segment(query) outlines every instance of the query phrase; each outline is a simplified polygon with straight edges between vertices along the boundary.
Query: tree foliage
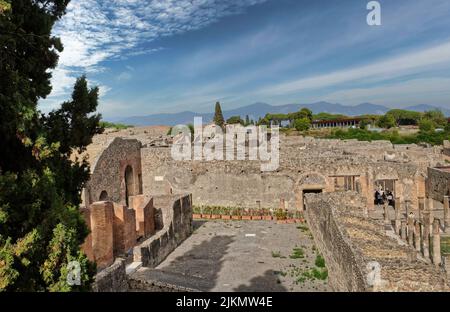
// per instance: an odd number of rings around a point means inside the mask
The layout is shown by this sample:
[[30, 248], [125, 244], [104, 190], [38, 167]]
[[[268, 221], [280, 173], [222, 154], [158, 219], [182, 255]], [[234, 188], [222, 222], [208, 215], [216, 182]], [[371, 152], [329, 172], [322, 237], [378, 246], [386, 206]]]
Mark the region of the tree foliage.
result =
[[215, 124], [221, 127], [223, 127], [225, 122], [224, 119], [221, 107], [220, 102], [216, 102], [215, 109], [215, 113], [214, 118], [213, 120]]
[[[78, 79], [75, 85], [71, 101], [65, 103], [58, 109], [47, 115], [41, 115], [37, 108], [38, 100], [46, 97], [51, 90], [49, 69], [55, 68], [62, 45], [59, 39], [51, 35], [52, 26], [65, 12], [68, 0], [15, 0], [11, 2], [11, 9], [0, 15], [0, 123], [0, 141], [3, 151], [0, 155], [0, 290], [17, 291], [55, 291], [88, 290], [96, 268], [79, 249], [89, 231], [78, 209], [80, 202], [80, 192], [89, 177], [89, 167], [85, 159], [71, 160], [75, 151], [82, 152], [91, 141], [93, 135], [102, 131], [98, 124], [101, 116], [94, 114], [98, 103], [98, 88], [89, 89], [85, 77]], [[70, 261], [78, 261], [81, 267], [81, 285], [68, 285], [66, 281], [68, 271], [67, 266]]]
[[311, 125], [311, 121], [307, 118], [301, 118], [303, 119], [298, 119], [294, 121], [294, 126], [297, 131], [305, 131], [309, 130], [309, 129]]
[[386, 115], [381, 116], [378, 121], [377, 124], [379, 127], [388, 129], [392, 128], [396, 126], [396, 122], [393, 116], [391, 115], [386, 114]]
[[227, 124], [239, 124], [244, 125], [244, 120], [242, 120], [240, 116], [233, 116], [228, 119], [227, 120]]

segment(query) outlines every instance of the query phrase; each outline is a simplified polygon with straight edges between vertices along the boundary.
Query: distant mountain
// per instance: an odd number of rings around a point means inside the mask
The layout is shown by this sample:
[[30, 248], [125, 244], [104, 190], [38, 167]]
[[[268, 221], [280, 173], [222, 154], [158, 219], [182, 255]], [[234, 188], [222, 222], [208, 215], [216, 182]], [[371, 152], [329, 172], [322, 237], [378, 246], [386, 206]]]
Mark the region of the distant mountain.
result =
[[[348, 106], [337, 103], [329, 103], [324, 101], [310, 104], [290, 104], [277, 106], [273, 106], [266, 103], [256, 103], [246, 106], [230, 110], [224, 110], [223, 112], [225, 119], [234, 116], [240, 116], [244, 119], [248, 115], [250, 119], [257, 120], [263, 117], [268, 113], [281, 114], [285, 114], [298, 111], [302, 108], [308, 108], [315, 114], [322, 112], [334, 114], [341, 114], [349, 116], [355, 116], [369, 114], [384, 114], [391, 109], [381, 105], [369, 103], [364, 103], [354, 106]], [[125, 118], [118, 118], [112, 121], [135, 126], [164, 125], [172, 126], [179, 124], [186, 124], [193, 123], [194, 117], [202, 117], [204, 123], [212, 122], [214, 113], [197, 113], [189, 111], [177, 113], [156, 114], [144, 116], [137, 116]], [[446, 116], [450, 116], [450, 110], [429, 105], [424, 104], [405, 108], [405, 109], [422, 112], [437, 109], [441, 109]]]
[[424, 104], [419, 105], [411, 106], [405, 108], [406, 110], [410, 110], [414, 111], [423, 112], [427, 111], [436, 110], [436, 109], [441, 110], [444, 114], [445, 115], [450, 117], [450, 109], [448, 109], [440, 107]]

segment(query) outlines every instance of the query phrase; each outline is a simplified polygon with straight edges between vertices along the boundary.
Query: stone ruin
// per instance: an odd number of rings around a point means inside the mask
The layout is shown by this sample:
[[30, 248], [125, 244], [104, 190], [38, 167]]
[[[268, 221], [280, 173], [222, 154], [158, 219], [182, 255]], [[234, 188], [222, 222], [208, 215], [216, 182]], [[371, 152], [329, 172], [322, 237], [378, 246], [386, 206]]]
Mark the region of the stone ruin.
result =
[[[83, 246], [86, 253], [102, 270], [96, 278], [96, 290], [126, 290], [126, 275], [141, 265], [152, 267], [157, 265], [191, 233], [192, 205], [234, 207], [253, 209], [283, 209], [305, 213], [312, 228], [314, 237], [330, 265], [330, 282], [335, 290], [367, 291], [375, 289], [364, 280], [365, 265], [375, 261], [382, 266], [382, 281], [388, 281], [379, 290], [447, 290], [447, 281], [437, 272], [449, 262], [442, 254], [439, 258], [436, 235], [443, 238], [447, 228], [442, 228], [448, 215], [449, 177], [450, 171], [442, 173], [445, 163], [444, 148], [413, 145], [396, 145], [383, 141], [371, 142], [346, 141], [282, 136], [280, 144], [280, 168], [274, 172], [261, 172], [259, 161], [174, 161], [170, 156], [171, 138], [166, 135], [168, 128], [160, 127], [156, 132], [149, 127], [108, 133], [97, 136], [87, 152], [91, 161], [92, 177], [83, 192], [83, 212], [92, 232]], [[377, 207], [374, 203], [374, 191], [379, 186], [392, 191], [396, 199], [396, 207]], [[331, 246], [329, 240], [336, 244], [333, 237], [342, 236], [342, 249]], [[425, 211], [447, 214], [436, 219], [428, 218]], [[409, 215], [411, 211], [417, 212], [411, 222]], [[328, 217], [330, 224], [318, 221]], [[410, 285], [401, 281], [417, 281]], [[348, 280], [337, 281], [346, 275]]]
[[191, 233], [192, 213], [192, 200], [190, 194], [182, 194], [170, 196], [160, 195], [154, 196], [142, 188], [141, 143], [137, 140], [116, 137], [96, 145], [92, 145], [88, 147], [86, 154], [91, 164], [91, 177], [82, 192], [82, 205], [80, 209], [91, 232], [83, 244], [82, 249], [89, 259], [95, 262], [99, 271], [93, 290], [102, 291], [119, 290], [124, 291], [128, 289], [126, 274], [126, 264], [131, 271], [142, 264], [146, 266], [156, 265], [182, 242]]

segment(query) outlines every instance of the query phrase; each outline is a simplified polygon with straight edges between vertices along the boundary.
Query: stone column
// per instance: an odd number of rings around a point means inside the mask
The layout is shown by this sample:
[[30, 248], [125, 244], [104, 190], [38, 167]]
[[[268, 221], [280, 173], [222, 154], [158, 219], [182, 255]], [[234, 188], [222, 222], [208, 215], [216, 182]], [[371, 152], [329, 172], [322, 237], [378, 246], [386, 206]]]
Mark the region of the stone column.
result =
[[423, 234], [422, 238], [423, 244], [423, 252], [424, 256], [426, 259], [430, 259], [429, 243], [430, 239], [430, 213], [426, 210], [423, 214]]
[[415, 241], [415, 247], [416, 251], [421, 252], [421, 226], [420, 222], [416, 220], [415, 225], [415, 231], [414, 235]]
[[418, 219], [422, 221], [422, 216], [423, 212], [425, 209], [425, 199], [423, 197], [419, 197], [418, 200]]
[[395, 201], [394, 210], [395, 208], [395, 231], [397, 235], [399, 235], [401, 226], [401, 207], [400, 198], [396, 198]]
[[427, 209], [430, 213], [430, 226], [431, 224], [431, 223], [434, 219], [434, 202], [432, 198], [430, 197], [428, 197], [426, 201], [426, 211]]
[[440, 223], [439, 219], [434, 219], [433, 226], [433, 263], [438, 267], [441, 263], [441, 254], [440, 235]]
[[450, 201], [449, 203], [450, 197], [448, 196], [444, 196], [444, 200], [443, 204], [444, 208], [444, 226], [446, 233], [449, 228], [450, 226], [450, 205]]
[[405, 200], [405, 214], [407, 219], [408, 217], [409, 213], [410, 215], [411, 209], [411, 201], [409, 200]]
[[407, 232], [408, 238], [408, 244], [411, 246], [413, 246], [414, 234], [415, 227], [414, 224], [414, 216], [413, 214], [409, 214], [408, 217], [408, 234]]
[[94, 258], [98, 268], [101, 269], [105, 268], [112, 264], [114, 259], [113, 254], [113, 227], [114, 211], [112, 202], [95, 202], [90, 206], [92, 234], [92, 246]]
[[407, 239], [407, 225], [406, 221], [402, 220], [401, 223], [401, 237], [405, 242]]

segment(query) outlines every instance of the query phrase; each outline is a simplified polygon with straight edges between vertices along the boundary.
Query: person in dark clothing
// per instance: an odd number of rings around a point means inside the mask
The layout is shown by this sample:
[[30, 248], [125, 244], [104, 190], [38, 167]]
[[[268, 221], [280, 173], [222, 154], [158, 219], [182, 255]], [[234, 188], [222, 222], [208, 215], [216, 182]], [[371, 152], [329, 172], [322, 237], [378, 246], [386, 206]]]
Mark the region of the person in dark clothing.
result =
[[386, 200], [388, 201], [388, 205], [394, 207], [395, 203], [394, 197], [392, 191], [391, 191], [388, 189], [387, 188], [385, 193], [386, 195]]
[[384, 193], [381, 188], [380, 188], [376, 190], [375, 195], [375, 204], [378, 205], [383, 205], [384, 203]]

